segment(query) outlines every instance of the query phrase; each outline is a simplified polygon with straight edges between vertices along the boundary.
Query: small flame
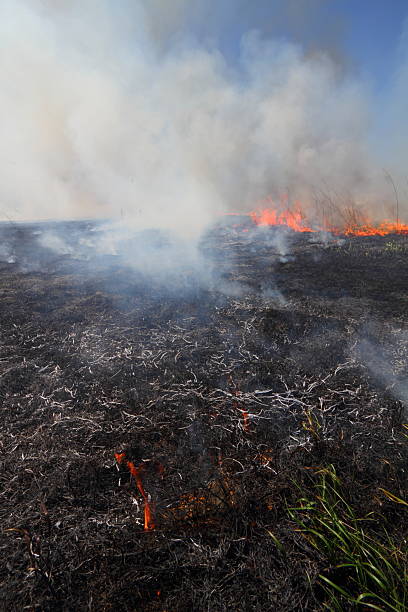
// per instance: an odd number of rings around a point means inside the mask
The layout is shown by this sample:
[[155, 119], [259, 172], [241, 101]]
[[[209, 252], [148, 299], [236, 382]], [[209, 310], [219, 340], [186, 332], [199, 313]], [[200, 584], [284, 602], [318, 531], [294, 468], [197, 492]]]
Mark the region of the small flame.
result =
[[145, 498], [144, 519], [144, 530], [147, 531], [154, 530], [155, 528], [155, 524], [152, 509], [150, 504], [147, 498]]
[[[136, 467], [132, 461], [126, 461], [127, 467], [134, 478], [138, 489], [144, 501], [144, 530], [146, 531], [155, 529], [155, 524], [152, 510], [151, 505], [149, 498], [144, 489], [141, 475], [144, 470], [144, 466], [143, 464], [138, 467]], [[115, 453], [115, 458], [118, 464], [121, 464], [125, 459], [125, 452], [121, 453]]]
[[118, 464], [121, 464], [125, 457], [125, 453], [123, 452], [121, 453], [114, 453], [115, 457], [116, 460]]

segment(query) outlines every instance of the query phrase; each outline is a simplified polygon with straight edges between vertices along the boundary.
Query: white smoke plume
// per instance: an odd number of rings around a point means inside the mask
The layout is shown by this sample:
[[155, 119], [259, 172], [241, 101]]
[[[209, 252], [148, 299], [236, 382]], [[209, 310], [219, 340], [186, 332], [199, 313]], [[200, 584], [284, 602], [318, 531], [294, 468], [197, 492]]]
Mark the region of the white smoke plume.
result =
[[[368, 136], [375, 120], [367, 86], [340, 69], [330, 53], [304, 51], [301, 46], [248, 31], [241, 39], [240, 53], [234, 62], [226, 59], [210, 36], [198, 38], [188, 26], [193, 13], [204, 18], [208, 5], [202, 0], [122, 0], [2, 0], [0, 7], [0, 115], [1, 127], [0, 162], [2, 170], [0, 215], [14, 219], [73, 218], [83, 217], [122, 218], [140, 228], [156, 227], [180, 230], [185, 236], [196, 235], [221, 212], [250, 210], [265, 196], [279, 197], [283, 192], [315, 204], [329, 192], [345, 202], [374, 203], [380, 217], [392, 206], [392, 193], [381, 172], [384, 161], [370, 151]], [[408, 70], [400, 70], [397, 92], [405, 88]]]

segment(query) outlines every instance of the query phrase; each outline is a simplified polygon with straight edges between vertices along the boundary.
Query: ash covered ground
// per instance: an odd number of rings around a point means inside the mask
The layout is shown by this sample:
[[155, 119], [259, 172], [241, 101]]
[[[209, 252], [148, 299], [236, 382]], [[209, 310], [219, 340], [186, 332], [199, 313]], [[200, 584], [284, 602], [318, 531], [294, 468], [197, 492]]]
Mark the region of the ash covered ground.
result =
[[[383, 489], [407, 500], [407, 447], [402, 425], [407, 420], [408, 396], [407, 354], [408, 350], [408, 236], [338, 238], [266, 228], [219, 226], [204, 236], [194, 256], [155, 231], [127, 236], [118, 244], [116, 236], [91, 223], [6, 225], [1, 227], [0, 278], [1, 505], [1, 609], [42, 611], [169, 610], [321, 610], [327, 600], [318, 575], [335, 576], [334, 564], [304, 537], [288, 511], [306, 491], [313, 491], [319, 469], [334, 466], [349, 502], [363, 517], [371, 513], [374, 532], [381, 526], [402, 541], [408, 536], [406, 508], [380, 493]], [[144, 530], [145, 501], [125, 462], [116, 462], [115, 453], [122, 453], [140, 472], [155, 529]]]

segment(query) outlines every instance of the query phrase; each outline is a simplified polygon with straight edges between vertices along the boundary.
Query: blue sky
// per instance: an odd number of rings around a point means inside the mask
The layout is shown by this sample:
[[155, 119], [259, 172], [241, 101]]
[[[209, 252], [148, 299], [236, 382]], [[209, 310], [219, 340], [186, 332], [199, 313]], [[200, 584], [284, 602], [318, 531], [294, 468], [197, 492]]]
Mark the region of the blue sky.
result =
[[333, 10], [345, 16], [344, 48], [355, 61], [358, 67], [372, 77], [377, 88], [381, 89], [389, 84], [389, 80], [396, 66], [401, 35], [404, 27], [404, 22], [408, 15], [408, 0], [337, 0], [333, 3]]
[[250, 29], [259, 29], [265, 37], [278, 37], [297, 42], [309, 50], [325, 49], [338, 61], [348, 69], [368, 79], [374, 90], [380, 91], [389, 85], [395, 69], [400, 39], [408, 13], [408, 0], [222, 0], [218, 2], [199, 3], [199, 9], [195, 15], [193, 27], [201, 39], [212, 38], [216, 40], [217, 46], [232, 62], [239, 52], [239, 42], [242, 35]]

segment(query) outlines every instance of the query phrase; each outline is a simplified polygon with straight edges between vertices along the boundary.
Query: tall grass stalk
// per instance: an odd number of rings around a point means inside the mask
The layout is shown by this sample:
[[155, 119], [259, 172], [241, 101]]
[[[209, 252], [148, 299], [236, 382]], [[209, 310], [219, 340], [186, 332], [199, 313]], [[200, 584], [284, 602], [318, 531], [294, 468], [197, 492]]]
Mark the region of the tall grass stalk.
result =
[[[303, 496], [298, 502], [298, 506], [289, 509], [290, 516], [310, 543], [327, 558], [330, 567], [318, 577], [327, 597], [325, 604], [330, 610], [360, 609], [402, 612], [408, 609], [407, 565], [407, 546], [405, 540], [397, 541], [389, 536], [385, 528], [378, 530], [378, 523], [372, 514], [359, 518], [342, 493], [341, 484], [333, 466], [318, 471], [318, 478], [313, 496]], [[387, 496], [391, 500], [401, 504], [401, 511], [405, 512], [405, 501]]]

